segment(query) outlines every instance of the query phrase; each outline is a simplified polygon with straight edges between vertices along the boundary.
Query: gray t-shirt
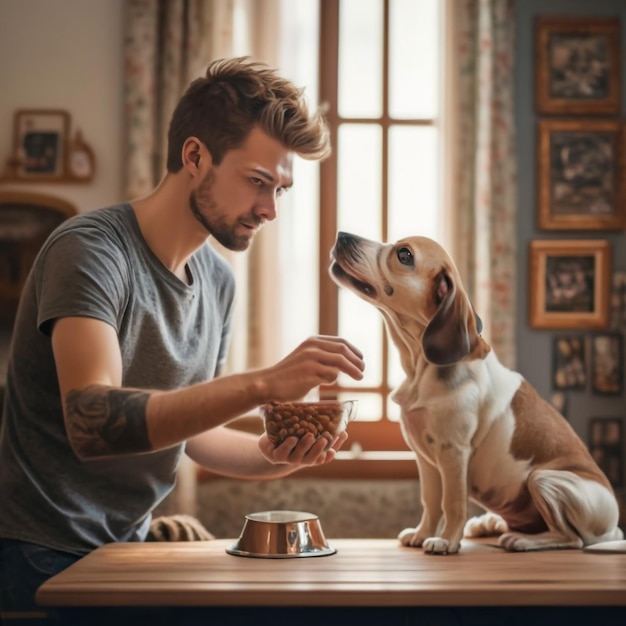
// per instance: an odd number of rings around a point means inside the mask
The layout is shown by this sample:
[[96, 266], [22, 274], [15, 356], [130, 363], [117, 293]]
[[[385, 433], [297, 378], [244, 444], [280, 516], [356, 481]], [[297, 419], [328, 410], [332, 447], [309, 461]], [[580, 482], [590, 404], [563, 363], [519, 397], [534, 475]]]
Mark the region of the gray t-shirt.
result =
[[214, 378], [225, 358], [234, 298], [234, 277], [227, 263], [207, 242], [189, 260], [188, 267], [192, 282], [189, 286], [172, 274], [151, 251], [143, 238], [131, 206], [123, 204], [72, 217], [56, 229], [42, 247], [25, 286], [14, 328], [7, 378], [2, 433], [0, 437], [0, 537], [33, 542], [53, 548], [83, 554], [106, 542], [143, 540], [148, 532], [152, 511], [172, 489], [184, 446], [180, 445], [162, 451], [81, 462], [71, 449], [66, 434], [50, 336], [51, 322], [61, 317], [78, 316], [100, 319], [117, 331], [122, 358], [124, 386], [160, 390], [178, 388]]

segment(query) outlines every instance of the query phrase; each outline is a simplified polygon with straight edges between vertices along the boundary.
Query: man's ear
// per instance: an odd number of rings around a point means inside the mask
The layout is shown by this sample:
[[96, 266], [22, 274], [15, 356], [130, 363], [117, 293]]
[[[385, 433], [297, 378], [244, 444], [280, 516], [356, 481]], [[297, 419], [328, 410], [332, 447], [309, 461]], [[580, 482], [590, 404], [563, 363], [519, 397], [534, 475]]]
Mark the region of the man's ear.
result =
[[182, 150], [182, 157], [183, 167], [189, 171], [192, 175], [196, 175], [200, 170], [201, 165], [205, 159], [210, 158], [205, 146], [200, 140], [195, 137], [189, 137], [184, 142]]

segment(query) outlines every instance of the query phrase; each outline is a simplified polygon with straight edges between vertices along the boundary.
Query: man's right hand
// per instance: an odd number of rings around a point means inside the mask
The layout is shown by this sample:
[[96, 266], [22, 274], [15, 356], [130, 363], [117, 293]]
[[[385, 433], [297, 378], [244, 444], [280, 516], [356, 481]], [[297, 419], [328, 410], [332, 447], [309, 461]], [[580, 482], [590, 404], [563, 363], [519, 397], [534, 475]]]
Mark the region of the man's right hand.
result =
[[361, 351], [344, 339], [333, 336], [314, 336], [307, 339], [288, 355], [274, 366], [264, 369], [259, 372], [262, 383], [266, 386], [262, 393], [271, 401], [293, 401], [301, 399], [313, 388], [334, 383], [342, 372], [356, 380], [362, 380], [365, 366]]

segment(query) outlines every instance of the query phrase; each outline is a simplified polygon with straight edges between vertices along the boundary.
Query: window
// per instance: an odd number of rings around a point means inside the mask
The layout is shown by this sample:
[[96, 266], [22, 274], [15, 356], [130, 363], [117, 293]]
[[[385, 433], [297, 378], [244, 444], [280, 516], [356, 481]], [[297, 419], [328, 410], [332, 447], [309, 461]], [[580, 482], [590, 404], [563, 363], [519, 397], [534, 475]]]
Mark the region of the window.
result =
[[[371, 478], [416, 478], [415, 459], [403, 439], [399, 424], [399, 409], [389, 397], [404, 376], [394, 346], [389, 343], [380, 313], [347, 290], [339, 290], [328, 274], [329, 254], [339, 229], [381, 241], [393, 241], [415, 233], [443, 240], [441, 171], [443, 134], [441, 121], [443, 0], [281, 0], [280, 52], [280, 73], [306, 88], [306, 95], [312, 107], [324, 102], [332, 135], [333, 155], [322, 163], [294, 159], [294, 187], [280, 199], [279, 218], [264, 229], [278, 228], [278, 261], [274, 284], [280, 292], [275, 313], [280, 333], [273, 348], [283, 355], [294, 349], [305, 337], [316, 334], [339, 334], [363, 350], [367, 366], [365, 379], [357, 383], [346, 376], [320, 391], [321, 398], [358, 399], [358, 419], [349, 426], [350, 438], [333, 463], [297, 472], [296, 477]], [[240, 419], [236, 427], [259, 433], [259, 422], [256, 416]], [[212, 478], [213, 473], [200, 469], [200, 476]]]
[[[400, 409], [390, 399], [391, 392], [401, 381], [403, 375], [394, 346], [389, 343], [379, 312], [346, 290], [339, 290], [328, 275], [329, 253], [339, 229], [377, 240], [394, 241], [412, 233], [440, 238], [440, 145], [441, 7], [441, 0], [319, 0], [319, 14], [311, 13], [313, 3], [284, 2], [285, 10], [292, 11], [283, 48], [295, 52], [284, 68], [299, 84], [306, 84], [310, 101], [326, 103], [332, 135], [334, 155], [320, 165], [299, 161], [293, 174], [296, 181], [291, 199], [280, 208], [281, 250], [285, 294], [282, 317], [286, 321], [283, 342], [285, 352], [309, 334], [340, 334], [364, 351], [367, 367], [365, 379], [358, 383], [345, 376], [334, 387], [322, 390], [322, 395], [359, 400], [357, 421], [349, 426], [351, 449], [341, 452], [336, 462], [314, 471], [343, 476], [390, 476], [415, 476], [414, 458], [403, 441], [398, 422]], [[311, 90], [318, 77], [310, 74], [319, 68], [319, 95]], [[318, 49], [310, 38], [316, 24], [319, 35]], [[311, 304], [311, 293], [318, 293], [318, 299]]]

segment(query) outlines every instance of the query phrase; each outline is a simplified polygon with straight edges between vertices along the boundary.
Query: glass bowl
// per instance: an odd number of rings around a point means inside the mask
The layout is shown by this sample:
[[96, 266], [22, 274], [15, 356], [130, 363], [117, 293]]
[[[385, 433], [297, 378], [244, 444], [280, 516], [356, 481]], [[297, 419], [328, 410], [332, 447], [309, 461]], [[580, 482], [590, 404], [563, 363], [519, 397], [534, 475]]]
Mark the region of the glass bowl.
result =
[[337, 435], [346, 430], [348, 423], [355, 418], [357, 401], [353, 400], [343, 401], [278, 402], [272, 402], [261, 406], [260, 411], [268, 437], [277, 447], [288, 437], [293, 436], [300, 438], [309, 433], [315, 434], [316, 438], [325, 437], [331, 443]]

